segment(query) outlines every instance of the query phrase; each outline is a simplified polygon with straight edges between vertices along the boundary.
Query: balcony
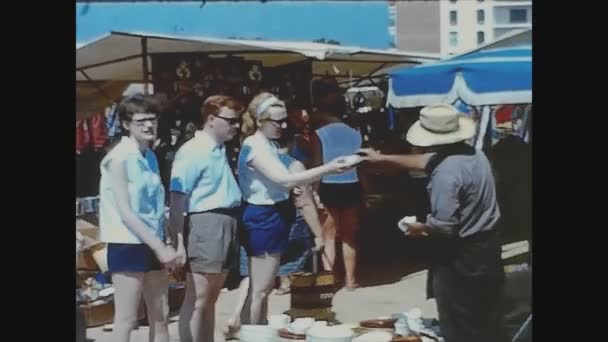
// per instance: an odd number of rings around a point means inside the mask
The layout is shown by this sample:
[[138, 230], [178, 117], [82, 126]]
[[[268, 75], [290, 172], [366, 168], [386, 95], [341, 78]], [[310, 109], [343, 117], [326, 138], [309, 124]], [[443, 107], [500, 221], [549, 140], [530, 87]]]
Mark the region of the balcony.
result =
[[532, 6], [532, 1], [528, 1], [522, 0], [523, 1], [504, 0], [506, 1], [495, 0], [493, 5], [495, 8], [498, 7], [515, 7], [528, 6]]
[[532, 22], [527, 22], [529, 23], [505, 23], [495, 24], [491, 27], [494, 29], [527, 29], [532, 27]]

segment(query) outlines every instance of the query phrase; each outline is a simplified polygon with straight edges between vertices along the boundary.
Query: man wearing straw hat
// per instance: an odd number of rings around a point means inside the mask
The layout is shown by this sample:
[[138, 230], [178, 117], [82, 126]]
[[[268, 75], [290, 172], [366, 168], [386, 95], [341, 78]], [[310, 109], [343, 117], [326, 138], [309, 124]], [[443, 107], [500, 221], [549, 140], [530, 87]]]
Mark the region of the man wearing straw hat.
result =
[[436, 298], [442, 334], [447, 342], [503, 341], [500, 305], [504, 280], [504, 274], [501, 258], [501, 245], [495, 229], [500, 213], [496, 198], [495, 184], [489, 161], [483, 153], [465, 143], [476, 134], [475, 123], [451, 105], [438, 104], [426, 107], [421, 110], [419, 119], [408, 131], [406, 140], [426, 155], [383, 155], [371, 149], [362, 149], [366, 161], [375, 163], [382, 162], [404, 168], [425, 170], [430, 177], [428, 186], [431, 210], [424, 223], [419, 222], [409, 223], [405, 234], [411, 236], [427, 236], [433, 247], [431, 251], [433, 261], [429, 274], [429, 297]]

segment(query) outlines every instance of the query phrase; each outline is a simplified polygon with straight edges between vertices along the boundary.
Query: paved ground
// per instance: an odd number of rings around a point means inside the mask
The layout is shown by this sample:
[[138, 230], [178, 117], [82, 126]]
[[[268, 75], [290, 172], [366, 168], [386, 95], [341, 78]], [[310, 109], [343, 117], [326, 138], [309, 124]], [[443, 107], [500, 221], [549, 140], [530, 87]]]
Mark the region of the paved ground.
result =
[[[419, 265], [407, 265], [402, 261], [394, 260], [393, 262], [377, 261], [362, 265], [360, 271], [362, 288], [352, 292], [341, 290], [336, 293], [333, 302], [333, 310], [336, 314], [336, 320], [345, 323], [352, 323], [367, 319], [379, 317], [401, 312], [417, 307], [421, 309], [425, 318], [437, 318], [435, 300], [426, 300], [426, 286], [427, 272]], [[530, 311], [531, 295], [531, 272], [508, 277], [507, 287], [508, 295], [512, 300], [514, 306], [508, 309], [517, 320], [523, 322]], [[224, 342], [221, 332], [229, 316], [234, 308], [237, 297], [237, 290], [232, 290], [220, 295], [216, 309], [216, 342]], [[289, 308], [290, 295], [279, 296], [271, 295], [269, 313], [273, 314], [282, 313]], [[110, 333], [105, 332], [99, 327], [87, 329], [87, 336], [89, 340], [104, 342], [110, 342]], [[148, 342], [148, 327], [141, 327], [133, 332], [131, 342]], [[169, 329], [172, 342], [178, 342], [177, 317], [173, 317]], [[521, 251], [518, 257], [504, 256], [514, 262], [525, 262]], [[510, 328], [517, 330], [519, 323]]]
[[[364, 287], [352, 292], [341, 290], [337, 292], [333, 300], [336, 319], [342, 322], [357, 322], [361, 320], [383, 316], [404, 311], [416, 307], [422, 309], [424, 316], [430, 318], [437, 318], [434, 300], [425, 300], [426, 270], [403, 276], [395, 282], [387, 284], [381, 284]], [[217, 311], [216, 332], [220, 332], [234, 307], [237, 296], [237, 290], [233, 290], [220, 295], [217, 305]], [[289, 308], [289, 295], [279, 296], [271, 295], [269, 313], [281, 313]], [[109, 342], [110, 333], [103, 332], [101, 328], [89, 328], [87, 332], [87, 338], [102, 342]], [[132, 342], [141, 342], [148, 341], [148, 327], [141, 327], [132, 334]], [[176, 322], [172, 322], [169, 327], [172, 342], [179, 341]], [[370, 278], [375, 278], [376, 283], [382, 282], [382, 274], [390, 270], [377, 270], [376, 274], [372, 274]], [[217, 334], [216, 342], [224, 342], [223, 337]], [[176, 320], [177, 316], [171, 319]]]

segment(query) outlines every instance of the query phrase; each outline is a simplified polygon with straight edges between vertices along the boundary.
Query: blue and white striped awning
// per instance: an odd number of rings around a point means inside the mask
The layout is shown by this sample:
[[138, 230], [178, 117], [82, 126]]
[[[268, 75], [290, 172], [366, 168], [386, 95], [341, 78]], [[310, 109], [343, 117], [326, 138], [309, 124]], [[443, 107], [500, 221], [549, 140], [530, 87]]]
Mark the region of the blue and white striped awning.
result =
[[394, 71], [390, 75], [387, 104], [397, 108], [405, 108], [425, 106], [437, 103], [454, 103], [459, 99], [469, 105], [475, 106], [501, 104], [532, 103], [532, 50], [530, 45], [481, 51], [459, 56], [442, 61]]

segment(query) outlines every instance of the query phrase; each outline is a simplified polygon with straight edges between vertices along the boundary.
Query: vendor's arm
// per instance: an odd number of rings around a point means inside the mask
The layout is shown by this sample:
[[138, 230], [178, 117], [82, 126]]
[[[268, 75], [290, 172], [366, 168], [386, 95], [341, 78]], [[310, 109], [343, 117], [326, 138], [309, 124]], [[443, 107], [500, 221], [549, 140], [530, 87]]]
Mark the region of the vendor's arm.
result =
[[380, 152], [370, 148], [365, 148], [357, 151], [363, 155], [363, 160], [372, 163], [384, 163], [396, 167], [414, 170], [424, 171], [429, 160], [435, 153], [400, 155], [389, 155], [381, 154]]

